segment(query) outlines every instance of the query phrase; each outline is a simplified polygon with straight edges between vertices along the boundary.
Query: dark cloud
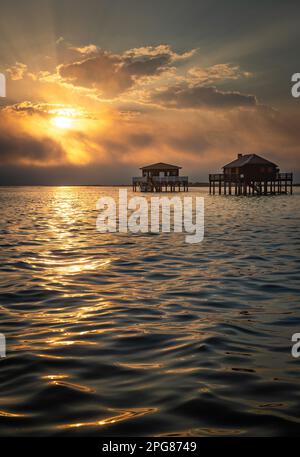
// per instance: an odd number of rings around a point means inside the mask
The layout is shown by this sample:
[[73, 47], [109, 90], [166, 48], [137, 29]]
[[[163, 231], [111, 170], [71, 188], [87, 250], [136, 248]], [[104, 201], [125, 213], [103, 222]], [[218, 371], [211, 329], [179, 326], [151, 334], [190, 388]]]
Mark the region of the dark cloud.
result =
[[17, 128], [0, 127], [0, 161], [1, 165], [0, 180], [2, 184], [129, 184], [141, 165], [162, 160], [166, 162], [177, 163], [184, 167], [183, 173], [189, 175], [191, 180], [206, 181], [209, 172], [218, 172], [223, 165], [233, 159], [239, 152], [260, 154], [277, 163], [283, 171], [299, 170], [298, 164], [299, 150], [299, 119], [284, 116], [274, 110], [259, 105], [254, 109], [217, 110], [180, 110], [169, 112], [160, 109], [160, 117], [150, 115], [134, 119], [130, 122], [119, 120], [101, 131], [72, 132], [71, 153], [77, 144], [81, 151], [87, 151], [89, 161], [85, 164], [70, 163], [70, 155], [64, 156], [64, 152], [54, 138], [32, 138], [34, 133], [18, 132]]
[[[173, 62], [188, 58], [192, 55], [194, 51], [182, 54], [174, 53], [168, 46], [148, 47], [135, 49], [127, 51], [121, 55], [112, 54], [108, 52], [98, 49], [97, 54], [94, 48], [91, 56], [90, 46], [79, 49], [83, 50], [87, 49], [85, 58], [71, 63], [59, 65], [57, 70], [59, 75], [63, 81], [68, 82], [76, 86], [97, 90], [105, 97], [113, 98], [133, 87], [139, 79], [147, 77], [155, 77], [171, 69]], [[81, 51], [83, 56], [84, 51]]]
[[183, 109], [214, 108], [223, 108], [246, 107], [256, 106], [257, 102], [255, 96], [232, 91], [221, 91], [214, 87], [206, 87], [199, 85], [190, 86], [186, 83], [168, 87], [162, 90], [155, 91], [150, 97], [150, 101], [152, 102], [168, 108]]
[[88, 58], [84, 60], [64, 65], [60, 65], [58, 68], [58, 72], [61, 77], [75, 86], [86, 87], [92, 89], [97, 89], [105, 95], [111, 97], [119, 94], [127, 89], [132, 85], [132, 81], [130, 75], [125, 72], [123, 64], [120, 57], [107, 54], [103, 52], [95, 57]]
[[141, 132], [141, 133], [130, 134], [128, 139], [130, 143], [133, 147], [146, 147], [152, 145], [156, 142], [155, 136], [153, 134], [145, 133]]
[[[222, 91], [212, 87], [198, 84], [203, 75], [198, 69], [193, 75], [197, 83], [190, 79], [178, 78], [181, 83], [160, 90], [149, 87], [149, 101], [156, 104], [144, 104], [139, 116], [127, 116], [115, 111], [109, 112], [107, 122], [102, 125], [101, 114], [95, 119], [100, 125], [94, 124], [90, 130], [85, 123], [67, 132], [57, 132], [49, 127], [49, 118], [57, 108], [58, 112], [68, 106], [43, 103], [37, 104], [25, 102], [4, 108], [0, 112], [0, 183], [65, 184], [130, 183], [131, 177], [137, 174], [140, 166], [149, 162], [165, 161], [182, 165], [185, 173], [193, 180], [206, 180], [209, 172], [216, 172], [239, 153], [258, 153], [279, 164], [283, 171], [298, 170], [299, 119], [281, 113], [267, 106], [257, 104], [254, 96], [232, 91]], [[209, 70], [209, 76], [217, 80], [226, 76], [235, 80], [240, 70], [227, 65]], [[162, 58], [162, 54], [138, 50], [130, 56], [124, 54], [121, 64], [141, 62], [141, 55], [146, 55], [151, 59]], [[127, 74], [143, 74], [142, 70], [133, 67]], [[161, 109], [157, 105], [166, 107], [175, 109]], [[115, 56], [115, 63], [120, 62], [119, 57]], [[146, 74], [151, 73], [147, 66]], [[149, 65], [149, 58], [144, 60]]]
[[32, 131], [23, 126], [24, 116], [41, 115], [42, 111], [38, 111], [30, 104], [24, 103], [24, 104], [3, 108], [0, 112], [0, 166], [8, 164], [38, 164], [47, 165], [48, 163], [55, 162], [59, 163], [65, 160], [66, 153], [60, 143], [46, 135], [42, 135], [37, 131]]
[[137, 78], [143, 76], [149, 76], [158, 75], [167, 69], [167, 67], [171, 61], [171, 57], [167, 53], [163, 55], [153, 56], [146, 56], [142, 57], [138, 60], [134, 60], [128, 59], [124, 64], [124, 68], [127, 73], [133, 78]]
[[0, 165], [16, 163], [42, 163], [46, 164], [50, 161], [61, 161], [65, 154], [59, 143], [52, 139], [46, 137], [39, 139], [23, 135], [21, 137], [4, 134], [0, 129]]
[[108, 165], [104, 168], [95, 166], [94, 164], [78, 166], [69, 164], [57, 166], [54, 165], [46, 167], [40, 166], [21, 166], [17, 165], [5, 165], [0, 167], [0, 181], [1, 185], [39, 185], [79, 185], [83, 184], [92, 185], [110, 185], [114, 183], [127, 185], [131, 180], [131, 176], [137, 173], [136, 167], [123, 164], [122, 167], [116, 167], [113, 165]]

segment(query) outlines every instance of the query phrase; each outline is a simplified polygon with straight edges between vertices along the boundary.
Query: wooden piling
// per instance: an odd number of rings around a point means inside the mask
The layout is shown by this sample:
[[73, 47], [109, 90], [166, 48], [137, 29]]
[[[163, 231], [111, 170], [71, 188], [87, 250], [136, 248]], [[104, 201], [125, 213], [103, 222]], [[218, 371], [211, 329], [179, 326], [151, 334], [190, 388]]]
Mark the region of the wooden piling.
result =
[[252, 179], [245, 180], [244, 178], [233, 176], [232, 178], [223, 174], [213, 174], [209, 175], [209, 194], [216, 195], [216, 186], [218, 189], [218, 194], [221, 195], [244, 195], [244, 196], [251, 195], [277, 195], [293, 193], [293, 173], [277, 173], [277, 175], [267, 179], [265, 176], [260, 178], [259, 176]]

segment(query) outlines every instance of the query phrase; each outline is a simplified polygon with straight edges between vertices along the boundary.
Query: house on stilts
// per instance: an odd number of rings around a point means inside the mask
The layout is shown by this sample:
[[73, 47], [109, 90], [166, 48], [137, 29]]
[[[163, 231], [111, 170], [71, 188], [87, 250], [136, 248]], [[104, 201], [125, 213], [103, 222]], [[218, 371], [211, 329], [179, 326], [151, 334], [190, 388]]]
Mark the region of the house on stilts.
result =
[[219, 174], [209, 174], [209, 190], [210, 194], [215, 194], [217, 190], [219, 195], [223, 194], [248, 195], [259, 195], [292, 194], [293, 190], [293, 173], [280, 173], [279, 167], [274, 163], [256, 154], [245, 154], [247, 155], [238, 154], [237, 159], [229, 163], [223, 167], [223, 173]]
[[156, 192], [169, 191], [173, 192], [178, 191], [188, 191], [189, 189], [188, 176], [179, 176], [179, 171], [181, 167], [174, 165], [163, 163], [157, 163], [140, 168], [142, 171], [142, 177], [133, 177], [132, 182], [132, 187], [134, 192], [138, 189], [143, 192]]

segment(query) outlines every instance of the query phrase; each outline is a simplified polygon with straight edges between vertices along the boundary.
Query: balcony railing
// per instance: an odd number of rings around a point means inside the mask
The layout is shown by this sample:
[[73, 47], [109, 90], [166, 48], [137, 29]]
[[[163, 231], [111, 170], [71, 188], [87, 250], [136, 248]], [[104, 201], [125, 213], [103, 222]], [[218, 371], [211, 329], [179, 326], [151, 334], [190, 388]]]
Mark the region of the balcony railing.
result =
[[145, 183], [150, 182], [163, 184], [180, 183], [188, 183], [188, 177], [186, 176], [164, 176], [162, 177], [158, 176], [155, 176], [151, 177], [133, 177], [132, 180], [133, 184]]
[[132, 180], [133, 184], [144, 183], [148, 182], [147, 181], [147, 178], [145, 177], [133, 177]]
[[224, 181], [224, 174], [209, 174], [209, 180], [212, 181]]
[[277, 173], [277, 179], [292, 180], [293, 180], [293, 173]]
[[[269, 180], [275, 181], [278, 180], [289, 180], [287, 181], [293, 180], [293, 173], [283, 173], [269, 174], [261, 173], [263, 174], [258, 174], [247, 178], [253, 181], [258, 180], [258, 181]], [[209, 175], [209, 179], [210, 181], [221, 182], [228, 181], [234, 182], [239, 181], [243, 181], [245, 177], [243, 174], [238, 174], [234, 173], [228, 174], [224, 174], [220, 173], [222, 174], [211, 174]]]
[[153, 181], [153, 182], [164, 183], [181, 183], [188, 182], [188, 177], [186, 176], [162, 176], [164, 177], [154, 176], [156, 177], [152, 177]]

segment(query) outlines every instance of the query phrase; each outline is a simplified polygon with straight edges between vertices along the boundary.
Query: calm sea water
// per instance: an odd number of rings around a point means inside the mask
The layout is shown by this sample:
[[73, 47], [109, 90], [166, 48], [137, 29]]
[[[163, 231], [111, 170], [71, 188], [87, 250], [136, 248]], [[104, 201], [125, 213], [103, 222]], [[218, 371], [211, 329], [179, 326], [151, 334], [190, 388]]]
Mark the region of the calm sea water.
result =
[[205, 196], [205, 240], [201, 244], [186, 245], [183, 234], [101, 234], [96, 231], [96, 200], [103, 195], [115, 195], [118, 189], [89, 187], [0, 188], [1, 216], [1, 283], [0, 330], [7, 337], [7, 359], [0, 359], [0, 435], [5, 436], [60, 435], [64, 436], [139, 435], [147, 436], [182, 435], [294, 435], [300, 433], [300, 360], [291, 357], [291, 335], [300, 331], [299, 284], [300, 272], [299, 190], [292, 196], [262, 197], [207, 196], [207, 189], [193, 190], [189, 195]]

